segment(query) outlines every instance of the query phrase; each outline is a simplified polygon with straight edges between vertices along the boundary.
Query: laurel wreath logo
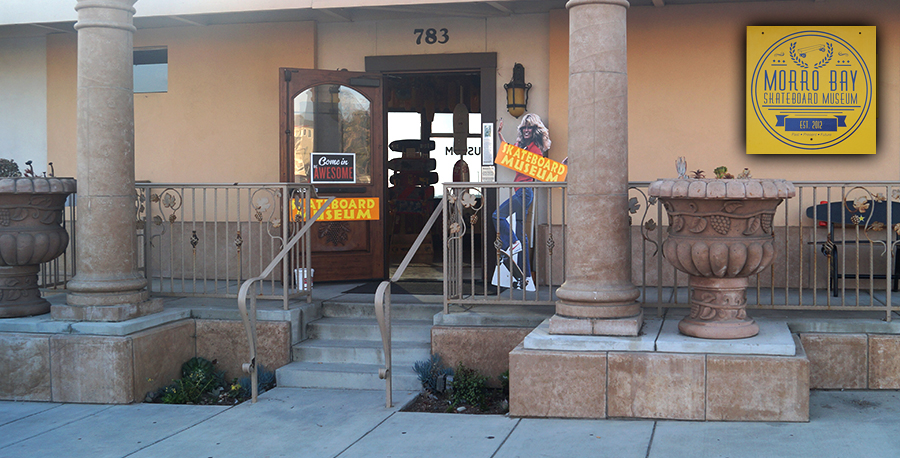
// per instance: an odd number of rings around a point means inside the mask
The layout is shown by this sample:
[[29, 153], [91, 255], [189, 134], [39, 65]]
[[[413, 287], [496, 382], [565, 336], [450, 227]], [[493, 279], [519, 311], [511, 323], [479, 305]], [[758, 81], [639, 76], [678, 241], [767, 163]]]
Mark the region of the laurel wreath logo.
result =
[[823, 67], [829, 63], [833, 56], [833, 46], [831, 43], [827, 43], [827, 49], [826, 54], [824, 58], [814, 65], [814, 68], [818, 69]]
[[789, 47], [790, 55], [792, 61], [797, 65], [802, 68], [808, 68], [808, 64], [800, 59], [796, 54], [795, 51], [796, 46], [796, 42], [792, 42]]
[[[834, 51], [832, 43], [827, 43], [826, 45], [825, 56], [813, 66], [816, 69], [824, 67], [832, 60]], [[796, 42], [792, 42], [789, 47], [791, 60], [798, 66], [802, 68], [809, 68], [809, 65], [801, 59], [796, 52]], [[806, 54], [800, 54], [805, 58]]]

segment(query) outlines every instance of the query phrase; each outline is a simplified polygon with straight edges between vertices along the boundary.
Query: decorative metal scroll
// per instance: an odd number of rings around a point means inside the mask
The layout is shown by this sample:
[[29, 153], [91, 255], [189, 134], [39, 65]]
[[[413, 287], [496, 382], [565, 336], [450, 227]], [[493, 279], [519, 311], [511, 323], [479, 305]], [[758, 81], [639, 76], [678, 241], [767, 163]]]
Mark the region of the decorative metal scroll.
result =
[[[889, 198], [882, 193], [875, 193], [862, 186], [855, 186], [842, 195], [843, 208], [850, 217], [850, 221], [858, 231], [862, 227], [863, 234], [870, 243], [882, 246], [883, 250], [881, 255], [885, 255], [888, 249], [893, 249], [900, 241], [894, 241], [870, 238], [870, 232], [881, 232], [887, 229], [885, 223], [871, 219], [865, 216], [872, 202], [883, 202], [890, 206]], [[900, 221], [900, 214], [894, 215], [892, 219], [894, 223], [890, 229], [900, 237]], [[900, 188], [892, 188], [890, 201], [900, 201]], [[833, 243], [830, 239], [831, 244], [833, 249]]]
[[[641, 217], [641, 233], [642, 239], [654, 245], [654, 251], [651, 256], [655, 256], [659, 252], [659, 247], [658, 243], [649, 237], [649, 233], [655, 231], [658, 227], [657, 223], [652, 218], [646, 219], [651, 206], [655, 206], [658, 202], [657, 197], [648, 197], [642, 189], [631, 185], [628, 189], [636, 191], [640, 194], [644, 204], [644, 211]], [[629, 220], [629, 227], [632, 222], [631, 215], [636, 214], [640, 209], [642, 205], [637, 197], [631, 197], [628, 202]]]

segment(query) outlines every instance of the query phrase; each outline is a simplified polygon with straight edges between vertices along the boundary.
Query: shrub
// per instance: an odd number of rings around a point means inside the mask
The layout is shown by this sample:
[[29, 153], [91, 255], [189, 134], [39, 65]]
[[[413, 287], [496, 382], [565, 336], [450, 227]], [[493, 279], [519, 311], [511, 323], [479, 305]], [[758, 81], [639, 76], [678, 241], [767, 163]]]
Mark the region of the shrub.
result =
[[488, 378], [477, 371], [466, 367], [460, 362], [455, 372], [452, 385], [451, 398], [452, 404], [456, 406], [466, 404], [485, 408], [487, 389], [487, 382]]
[[440, 380], [445, 377], [453, 375], [453, 370], [445, 366], [441, 360], [441, 357], [437, 354], [433, 354], [430, 359], [416, 362], [413, 367], [424, 389], [432, 393], [438, 393], [442, 392]]
[[161, 402], [169, 404], [198, 404], [203, 402], [205, 397], [216, 399], [224, 384], [224, 372], [216, 371], [214, 363], [200, 357], [193, 357], [182, 365], [182, 377], [163, 389], [161, 397]]
[[498, 378], [500, 381], [503, 394], [508, 400], [509, 396], [509, 370], [507, 370], [498, 376]]
[[[257, 368], [259, 393], [262, 393], [270, 389], [275, 387], [275, 372], [269, 370], [260, 364]], [[236, 382], [238, 388], [237, 397], [246, 399], [252, 396], [252, 387], [251, 378], [249, 375], [240, 378]], [[235, 387], [233, 383], [232, 388]]]

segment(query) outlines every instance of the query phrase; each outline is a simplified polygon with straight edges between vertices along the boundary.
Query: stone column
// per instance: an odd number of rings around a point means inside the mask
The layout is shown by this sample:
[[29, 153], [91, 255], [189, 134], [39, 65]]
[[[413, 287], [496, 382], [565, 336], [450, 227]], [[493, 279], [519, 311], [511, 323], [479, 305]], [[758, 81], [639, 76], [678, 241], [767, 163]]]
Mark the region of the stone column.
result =
[[631, 283], [630, 230], [627, 200], [628, 168], [626, 13], [629, 3], [624, 0], [571, 0], [566, 4], [569, 11], [569, 72], [569, 171], [568, 176], [566, 281], [557, 291], [556, 313], [550, 320], [550, 332], [556, 334], [609, 335], [637, 335], [642, 323], [642, 310], [637, 301], [640, 291]]
[[137, 271], [135, 216], [133, 69], [134, 0], [78, 0], [75, 8], [79, 15], [75, 28], [78, 34], [77, 161], [78, 183], [76, 233], [76, 275], [68, 284], [67, 305], [55, 305], [51, 311], [53, 319], [91, 321], [122, 321], [162, 309], [160, 301], [148, 302], [147, 280]]

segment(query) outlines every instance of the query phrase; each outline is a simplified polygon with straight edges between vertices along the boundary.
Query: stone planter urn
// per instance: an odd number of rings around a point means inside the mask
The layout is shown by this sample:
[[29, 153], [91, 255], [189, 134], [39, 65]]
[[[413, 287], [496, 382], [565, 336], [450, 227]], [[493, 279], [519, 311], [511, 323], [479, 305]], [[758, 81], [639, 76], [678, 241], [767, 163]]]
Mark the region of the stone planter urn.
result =
[[40, 264], [54, 259], [63, 253], [68, 245], [69, 237], [65, 229], [61, 225], [65, 203], [68, 195], [76, 191], [76, 180], [71, 178], [35, 177], [19, 177], [15, 178], [0, 178], [0, 318], [20, 317], [50, 313], [50, 303], [42, 298], [37, 283]]
[[690, 275], [691, 301], [691, 313], [678, 324], [680, 332], [689, 336], [713, 339], [735, 339], [758, 335], [759, 327], [746, 313], [746, 289], [749, 277], [771, 265], [775, 255], [773, 224], [776, 209], [782, 200], [796, 195], [792, 182], [776, 179], [658, 179], [650, 185], [649, 193], [662, 201], [669, 218], [668, 238], [663, 244], [663, 255], [675, 268]]

